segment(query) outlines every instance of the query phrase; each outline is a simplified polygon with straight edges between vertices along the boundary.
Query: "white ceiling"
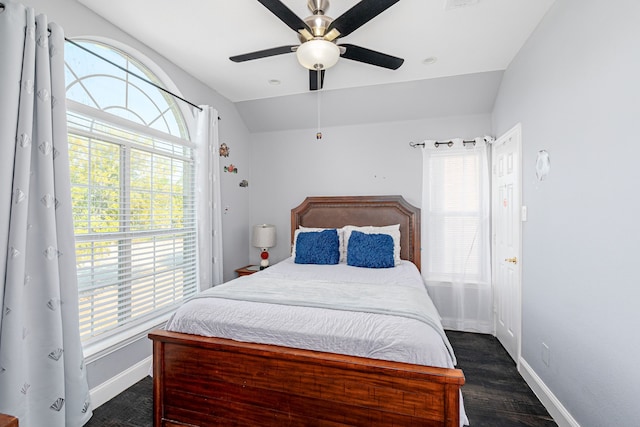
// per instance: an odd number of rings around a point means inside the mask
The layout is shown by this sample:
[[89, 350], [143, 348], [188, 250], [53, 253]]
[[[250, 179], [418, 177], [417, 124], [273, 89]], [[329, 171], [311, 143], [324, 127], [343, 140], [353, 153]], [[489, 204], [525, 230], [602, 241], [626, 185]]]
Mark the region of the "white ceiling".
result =
[[[283, 45], [298, 44], [297, 34], [255, 0], [183, 0], [179, 2], [164, 0], [77, 0], [164, 56], [233, 102], [245, 101], [299, 94], [308, 92], [308, 71], [299, 65], [294, 53], [240, 63], [229, 61], [230, 56]], [[474, 5], [446, 9], [446, 3], [458, 3], [469, 0], [402, 0], [349, 35], [338, 40], [404, 58], [405, 62], [399, 69], [394, 71], [344, 59], [326, 72], [324, 89], [328, 90], [397, 83], [504, 70], [555, 0], [470, 0]], [[333, 0], [326, 15], [336, 18], [355, 4], [359, 0]], [[282, 0], [301, 19], [309, 15], [305, 0]], [[426, 65], [422, 62], [429, 57], [437, 57], [435, 64]], [[271, 85], [268, 80], [280, 80], [280, 85]]]

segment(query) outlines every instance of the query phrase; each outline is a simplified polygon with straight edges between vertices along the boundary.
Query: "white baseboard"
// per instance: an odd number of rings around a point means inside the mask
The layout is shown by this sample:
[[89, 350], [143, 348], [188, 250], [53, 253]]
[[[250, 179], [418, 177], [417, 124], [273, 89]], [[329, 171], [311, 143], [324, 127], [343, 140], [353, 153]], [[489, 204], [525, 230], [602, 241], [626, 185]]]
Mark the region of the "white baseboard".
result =
[[153, 356], [149, 356], [126, 370], [90, 390], [92, 408], [95, 409], [116, 396], [145, 377], [149, 374]]
[[560, 427], [580, 427], [577, 421], [573, 418], [569, 412], [556, 397], [528, 363], [521, 357], [518, 370], [522, 376], [546, 409]]

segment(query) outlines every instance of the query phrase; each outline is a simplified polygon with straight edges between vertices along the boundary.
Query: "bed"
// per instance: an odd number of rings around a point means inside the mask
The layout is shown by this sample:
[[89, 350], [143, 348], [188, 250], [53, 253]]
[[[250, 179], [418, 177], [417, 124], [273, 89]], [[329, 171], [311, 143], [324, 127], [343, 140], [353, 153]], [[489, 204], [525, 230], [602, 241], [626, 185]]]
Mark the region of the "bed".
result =
[[[326, 315], [295, 319], [289, 313], [304, 310], [322, 310], [346, 317], [342, 310], [319, 307], [303, 308], [289, 302], [286, 315], [278, 305], [262, 301], [247, 302], [207, 297], [206, 293], [186, 304], [202, 307], [201, 312], [217, 313], [227, 311], [239, 314], [235, 317], [260, 326], [279, 318], [284, 332], [279, 339], [274, 331], [267, 332], [274, 338], [268, 344], [260, 337], [251, 343], [252, 336], [235, 335], [234, 327], [211, 327], [209, 323], [196, 319], [195, 326], [179, 327], [179, 309], [167, 328], [181, 331], [157, 330], [148, 335], [153, 340], [154, 426], [208, 426], [215, 425], [262, 426], [300, 425], [331, 426], [381, 425], [390, 426], [459, 426], [466, 421], [460, 391], [464, 381], [463, 372], [453, 368], [454, 355], [447, 361], [440, 360], [429, 366], [429, 359], [413, 358], [411, 349], [401, 351], [402, 357], [385, 351], [396, 345], [365, 343], [364, 350], [329, 346], [330, 351], [318, 351], [312, 341], [295, 341], [291, 323], [312, 323], [313, 318], [327, 319]], [[322, 228], [340, 228], [346, 225], [363, 226], [383, 226], [399, 224], [399, 243], [398, 279], [420, 267], [420, 211], [398, 196], [361, 196], [357, 197], [310, 197], [291, 211], [291, 240], [299, 227]], [[251, 283], [268, 295], [273, 289], [265, 288], [273, 278], [280, 279], [284, 292], [310, 270], [300, 270], [290, 258], [254, 275], [240, 278], [221, 286], [251, 292]], [[364, 310], [354, 314], [365, 324], [376, 324], [379, 318], [390, 317], [383, 313], [371, 314]], [[264, 315], [249, 310], [244, 316], [241, 311], [247, 305], [253, 307], [268, 306], [274, 310]], [[419, 322], [405, 317], [393, 330], [406, 331]], [[432, 352], [440, 359], [449, 349], [445, 346]], [[380, 281], [387, 281], [379, 269], [371, 275]], [[350, 291], [362, 292], [357, 283], [349, 283]], [[312, 282], [310, 288], [324, 284]], [[209, 308], [204, 304], [223, 304]], [[386, 339], [393, 340], [392, 332]]]

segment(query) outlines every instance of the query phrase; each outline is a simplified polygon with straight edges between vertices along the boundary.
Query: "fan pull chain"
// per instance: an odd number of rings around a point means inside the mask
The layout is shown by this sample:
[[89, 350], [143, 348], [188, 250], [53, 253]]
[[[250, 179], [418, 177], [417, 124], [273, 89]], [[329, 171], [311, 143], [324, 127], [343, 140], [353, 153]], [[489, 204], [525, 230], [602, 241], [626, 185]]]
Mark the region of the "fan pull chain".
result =
[[316, 74], [317, 76], [317, 128], [316, 139], [318, 140], [322, 139], [322, 133], [320, 128], [321, 112], [321, 74], [322, 74], [321, 70], [317, 70]]

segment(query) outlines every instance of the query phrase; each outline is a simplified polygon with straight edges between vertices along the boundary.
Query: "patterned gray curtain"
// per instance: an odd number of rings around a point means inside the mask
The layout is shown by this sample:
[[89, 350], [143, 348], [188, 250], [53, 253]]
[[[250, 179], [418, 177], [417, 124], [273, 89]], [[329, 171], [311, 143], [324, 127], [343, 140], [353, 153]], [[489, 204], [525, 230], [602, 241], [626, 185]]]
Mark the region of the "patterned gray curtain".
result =
[[91, 416], [89, 394], [78, 326], [78, 302], [75, 251], [71, 207], [64, 78], [64, 35], [62, 29], [42, 15], [36, 17], [33, 9], [11, 1], [0, 0], [0, 275], [4, 280], [0, 290], [2, 313], [0, 321], [0, 412], [18, 416], [20, 427], [71, 427], [84, 425]]

